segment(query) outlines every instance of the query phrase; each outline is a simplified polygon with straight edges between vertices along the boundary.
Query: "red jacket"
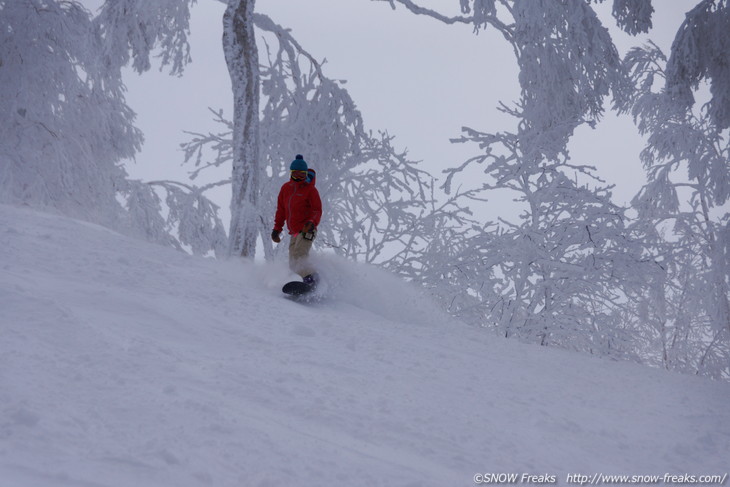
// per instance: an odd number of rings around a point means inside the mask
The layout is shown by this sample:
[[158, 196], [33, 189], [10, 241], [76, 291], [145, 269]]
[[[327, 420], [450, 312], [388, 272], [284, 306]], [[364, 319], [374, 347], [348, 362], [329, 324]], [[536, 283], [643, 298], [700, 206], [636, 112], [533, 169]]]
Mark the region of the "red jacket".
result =
[[303, 227], [306, 222], [311, 222], [317, 227], [320, 221], [322, 213], [321, 200], [318, 191], [315, 186], [315, 178], [310, 183], [302, 182], [289, 181], [283, 184], [279, 193], [274, 224], [274, 230], [279, 231], [283, 231], [283, 227], [285, 220], [290, 234], [293, 235], [300, 233]]

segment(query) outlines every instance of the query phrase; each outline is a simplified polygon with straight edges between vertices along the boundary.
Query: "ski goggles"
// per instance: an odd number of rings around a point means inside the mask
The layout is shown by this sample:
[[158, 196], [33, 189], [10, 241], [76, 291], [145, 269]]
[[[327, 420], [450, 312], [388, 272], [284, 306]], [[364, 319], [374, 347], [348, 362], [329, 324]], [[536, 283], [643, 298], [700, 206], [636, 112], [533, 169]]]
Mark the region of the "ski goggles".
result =
[[308, 175], [308, 171], [306, 170], [292, 170], [291, 173], [291, 179], [295, 181], [304, 181], [306, 180]]

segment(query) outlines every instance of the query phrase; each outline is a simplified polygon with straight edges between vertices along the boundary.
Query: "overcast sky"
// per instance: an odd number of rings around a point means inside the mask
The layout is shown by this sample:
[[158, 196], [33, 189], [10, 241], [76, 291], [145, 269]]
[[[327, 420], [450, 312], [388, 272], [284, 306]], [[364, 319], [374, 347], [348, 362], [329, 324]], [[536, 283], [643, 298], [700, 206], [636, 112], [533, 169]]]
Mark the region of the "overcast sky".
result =
[[[367, 128], [374, 130], [387, 130], [396, 137], [396, 148], [408, 148], [411, 159], [423, 161], [423, 166], [439, 177], [442, 168], [459, 164], [478, 151], [478, 147], [450, 144], [449, 138], [458, 137], [462, 126], [488, 131], [511, 130], [515, 121], [495, 110], [500, 100], [509, 103], [518, 99], [519, 89], [513, 53], [501, 36], [491, 29], [475, 35], [469, 26], [443, 24], [427, 17], [413, 15], [401, 8], [394, 11], [387, 2], [361, 0], [258, 0], [257, 11], [268, 15], [277, 23], [290, 29], [302, 46], [318, 59], [326, 59], [325, 72], [330, 78], [347, 80], [347, 88], [363, 115]], [[192, 10], [190, 37], [193, 61], [180, 78], [153, 71], [140, 76], [128, 71], [125, 81], [128, 87], [128, 102], [138, 115], [137, 123], [145, 134], [146, 142], [135, 163], [128, 166], [130, 176], [147, 180], [162, 178], [184, 180], [190, 167], [181, 167], [183, 157], [178, 145], [186, 139], [185, 130], [203, 132], [219, 130], [212, 122], [208, 107], [222, 108], [230, 118], [232, 94], [221, 45], [223, 4], [216, 0], [199, 0]], [[643, 145], [630, 118], [608, 114], [596, 130], [580, 127], [570, 145], [574, 163], [597, 165], [600, 177], [617, 186], [614, 192], [616, 203], [627, 203], [643, 183], [643, 175], [637, 156]], [[655, 0], [654, 30], [648, 36], [630, 37], [619, 31], [610, 15], [611, 0], [597, 8], [622, 54], [629, 48], [651, 39], [667, 52], [686, 11], [696, 4], [695, 0]], [[420, 5], [458, 5], [458, 0], [421, 0]], [[229, 193], [227, 189], [216, 196], [217, 202], [227, 211]]]

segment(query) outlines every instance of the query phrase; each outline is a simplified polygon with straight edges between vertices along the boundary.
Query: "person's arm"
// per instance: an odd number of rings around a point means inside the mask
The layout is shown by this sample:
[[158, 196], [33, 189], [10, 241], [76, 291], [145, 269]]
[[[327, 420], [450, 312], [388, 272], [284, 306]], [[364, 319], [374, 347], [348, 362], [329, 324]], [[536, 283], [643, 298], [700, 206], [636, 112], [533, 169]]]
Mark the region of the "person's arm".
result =
[[313, 188], [310, 201], [312, 214], [311, 216], [311, 220], [315, 227], [318, 227], [321, 219], [322, 213], [322, 206], [320, 197], [317, 189]]
[[274, 226], [274, 230], [278, 232], [283, 231], [283, 227], [285, 220], [286, 215], [285, 210], [284, 198], [283, 193], [283, 186], [279, 193], [277, 201], [277, 209], [275, 215]]

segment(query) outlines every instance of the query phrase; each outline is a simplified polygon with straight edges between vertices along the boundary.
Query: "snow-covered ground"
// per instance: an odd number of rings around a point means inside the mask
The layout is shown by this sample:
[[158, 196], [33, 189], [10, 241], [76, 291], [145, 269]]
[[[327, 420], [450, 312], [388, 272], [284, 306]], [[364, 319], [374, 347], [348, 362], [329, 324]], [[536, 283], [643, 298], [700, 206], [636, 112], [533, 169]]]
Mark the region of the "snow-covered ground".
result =
[[483, 331], [450, 321], [406, 285], [384, 272], [326, 257], [320, 265], [329, 274], [328, 299], [310, 306], [291, 302], [280, 295], [280, 285], [290, 277], [283, 266], [200, 259], [128, 238], [94, 225], [25, 209], [0, 205], [0, 487], [29, 486], [428, 486], [453, 487], [474, 485], [476, 473], [546, 473], [565, 486], [569, 474], [662, 474], [723, 475], [730, 469], [730, 385], [496, 338]]

